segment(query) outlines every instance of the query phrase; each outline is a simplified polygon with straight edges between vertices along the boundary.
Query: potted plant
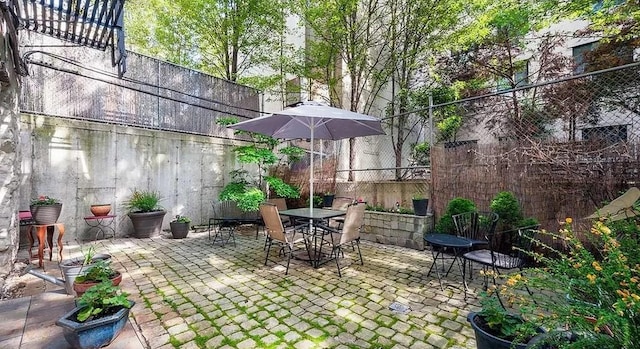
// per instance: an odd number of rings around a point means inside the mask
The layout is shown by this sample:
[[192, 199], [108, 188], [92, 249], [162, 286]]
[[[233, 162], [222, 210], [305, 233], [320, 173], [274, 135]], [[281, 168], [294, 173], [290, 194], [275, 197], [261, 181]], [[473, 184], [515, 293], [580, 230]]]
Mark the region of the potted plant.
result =
[[56, 321], [56, 325], [62, 327], [64, 336], [71, 346], [76, 349], [93, 348], [98, 348], [109, 345], [117, 336], [124, 327], [128, 318], [129, 310], [135, 303], [127, 299], [127, 294], [121, 291], [119, 287], [113, 285], [107, 279], [88, 289], [77, 301], [78, 306]]
[[160, 234], [164, 216], [167, 212], [158, 204], [161, 199], [159, 193], [155, 191], [149, 191], [134, 189], [129, 199], [124, 203], [125, 207], [129, 212], [128, 215], [132, 222], [134, 230], [134, 236], [138, 238], [146, 238]]
[[419, 195], [414, 196], [412, 199], [414, 214], [418, 216], [426, 216], [427, 212], [428, 203], [428, 199], [423, 196], [419, 194]]
[[[572, 229], [572, 220], [568, 217], [563, 228], [557, 233], [542, 231], [530, 251], [524, 251], [537, 260], [540, 266], [505, 275], [503, 285], [491, 288], [480, 296], [482, 309], [478, 312], [469, 314], [468, 319], [474, 329], [478, 348], [633, 348], [640, 346], [640, 329], [637, 325], [640, 321], [640, 246], [637, 242], [638, 227], [635, 222], [621, 223], [624, 227], [599, 221], [595, 222], [589, 231], [576, 233]], [[548, 333], [537, 333], [541, 329], [552, 330]]]
[[73, 281], [73, 288], [79, 298], [90, 288], [100, 283], [105, 280], [110, 281], [114, 286], [118, 286], [122, 280], [122, 274], [116, 270], [112, 269], [109, 262], [104, 260], [99, 260], [82, 271]]
[[35, 199], [32, 199], [30, 205], [30, 209], [32, 217], [36, 224], [44, 225], [47, 224], [52, 224], [56, 223], [61, 213], [62, 205], [57, 199], [47, 196], [42, 195]]
[[170, 222], [170, 227], [172, 235], [174, 239], [181, 239], [186, 237], [189, 231], [189, 225], [191, 221], [187, 216], [176, 215], [175, 219]]
[[334, 197], [335, 199], [335, 194], [327, 192], [323, 194], [323, 207], [331, 207], [333, 203]]

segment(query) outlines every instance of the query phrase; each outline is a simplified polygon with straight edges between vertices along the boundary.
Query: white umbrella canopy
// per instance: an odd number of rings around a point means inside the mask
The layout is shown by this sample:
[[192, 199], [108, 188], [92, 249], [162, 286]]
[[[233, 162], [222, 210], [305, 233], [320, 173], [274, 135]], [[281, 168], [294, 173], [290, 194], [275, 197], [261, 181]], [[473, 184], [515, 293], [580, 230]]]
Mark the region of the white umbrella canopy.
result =
[[245, 121], [228, 126], [234, 129], [259, 133], [281, 139], [311, 139], [311, 150], [310, 201], [310, 209], [313, 210], [313, 187], [314, 183], [313, 164], [313, 139], [335, 140], [365, 136], [384, 134], [379, 120], [371, 116], [329, 106], [316, 102], [305, 102], [298, 106], [285, 109], [279, 112]]

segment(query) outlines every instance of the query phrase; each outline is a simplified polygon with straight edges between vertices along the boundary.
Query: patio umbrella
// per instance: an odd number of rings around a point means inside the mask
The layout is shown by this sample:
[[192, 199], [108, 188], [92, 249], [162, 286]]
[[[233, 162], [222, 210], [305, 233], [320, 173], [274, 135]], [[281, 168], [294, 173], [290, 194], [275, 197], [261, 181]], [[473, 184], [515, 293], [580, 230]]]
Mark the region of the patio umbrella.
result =
[[603, 217], [610, 221], [616, 221], [640, 215], [640, 212], [634, 207], [634, 203], [640, 198], [640, 188], [632, 187], [623, 194], [595, 212], [595, 213], [585, 218], [590, 219], [596, 219]]
[[311, 168], [310, 181], [310, 210], [313, 211], [314, 175], [313, 145], [314, 139], [335, 140], [364, 136], [384, 134], [379, 120], [371, 116], [329, 106], [316, 102], [304, 102], [300, 105], [285, 109], [279, 112], [230, 125], [229, 128], [259, 133], [281, 139], [310, 139], [311, 147], [311, 159], [310, 164]]

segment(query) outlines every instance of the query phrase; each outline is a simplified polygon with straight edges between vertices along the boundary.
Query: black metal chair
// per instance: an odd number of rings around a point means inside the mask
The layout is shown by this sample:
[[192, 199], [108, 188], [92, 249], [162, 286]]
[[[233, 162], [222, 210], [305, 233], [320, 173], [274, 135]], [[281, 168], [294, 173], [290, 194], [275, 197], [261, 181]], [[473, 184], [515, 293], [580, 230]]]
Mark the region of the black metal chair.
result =
[[[223, 246], [232, 239], [235, 247], [235, 229], [241, 224], [240, 219], [240, 213], [235, 202], [231, 201], [213, 201], [212, 203], [214, 217], [209, 218], [208, 227], [209, 240], [211, 240], [213, 245], [219, 242]], [[214, 234], [212, 239], [212, 230]]]
[[[499, 215], [493, 212], [477, 211], [470, 211], [452, 216], [456, 230], [456, 235], [466, 238], [471, 242], [471, 246], [468, 250], [473, 250], [479, 248], [485, 248], [488, 244], [487, 237], [495, 232]], [[469, 267], [472, 271], [469, 276], [471, 280], [473, 277], [473, 266], [471, 262], [469, 262]]]
[[[531, 257], [525, 252], [531, 250], [532, 242], [539, 226], [530, 226], [513, 230], [492, 233], [487, 236], [488, 245], [489, 249], [481, 249], [473, 250], [463, 254], [463, 258], [467, 261], [474, 262], [482, 265], [484, 272], [484, 285], [485, 291], [488, 287], [488, 276], [491, 275], [495, 285], [496, 281], [495, 276], [500, 274], [500, 270], [513, 269], [517, 269], [521, 270], [530, 263]], [[466, 263], [463, 263], [463, 281], [466, 289]]]

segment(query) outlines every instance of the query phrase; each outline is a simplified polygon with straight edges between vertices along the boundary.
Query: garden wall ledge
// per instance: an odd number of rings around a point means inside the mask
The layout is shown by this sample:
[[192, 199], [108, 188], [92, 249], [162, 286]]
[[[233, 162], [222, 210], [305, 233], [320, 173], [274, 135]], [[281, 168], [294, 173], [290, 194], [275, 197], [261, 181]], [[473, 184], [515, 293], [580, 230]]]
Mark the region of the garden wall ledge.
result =
[[394, 245], [420, 250], [424, 250], [424, 234], [433, 230], [434, 222], [433, 215], [420, 216], [383, 212], [365, 211], [364, 222], [364, 226], [361, 232], [361, 239], [363, 240], [385, 244]]

